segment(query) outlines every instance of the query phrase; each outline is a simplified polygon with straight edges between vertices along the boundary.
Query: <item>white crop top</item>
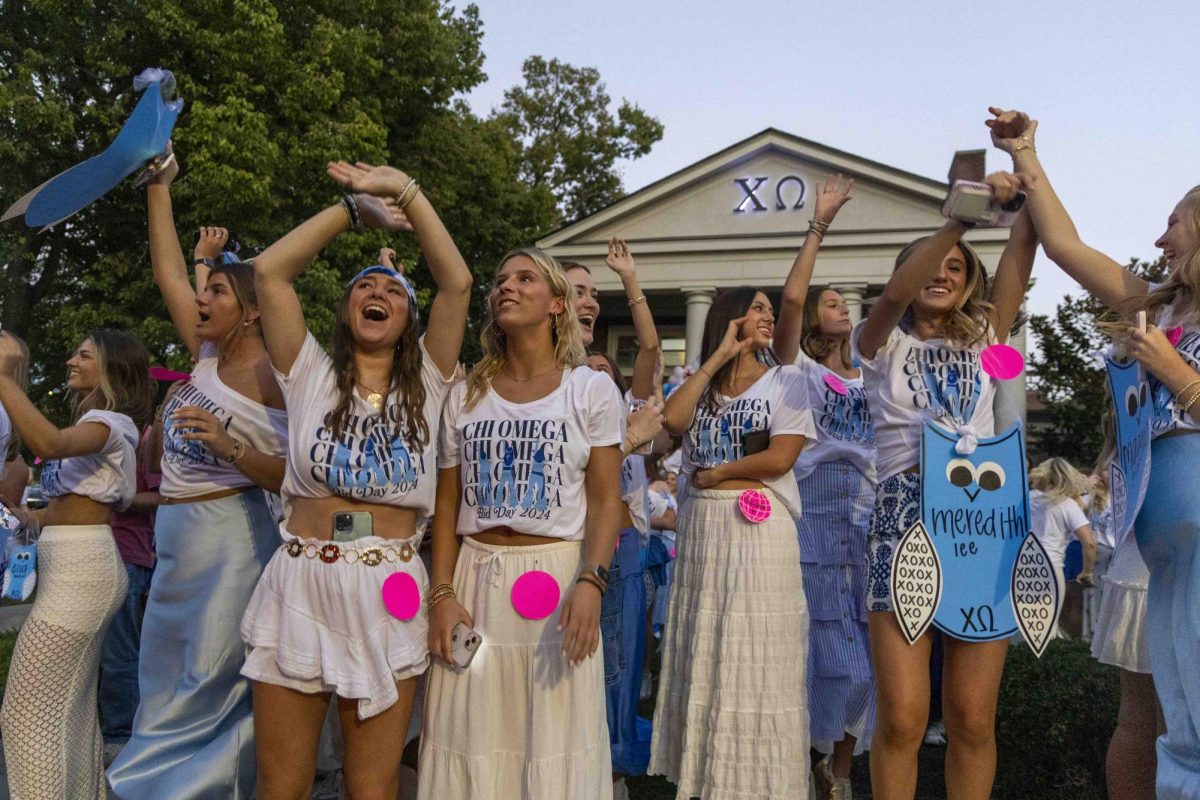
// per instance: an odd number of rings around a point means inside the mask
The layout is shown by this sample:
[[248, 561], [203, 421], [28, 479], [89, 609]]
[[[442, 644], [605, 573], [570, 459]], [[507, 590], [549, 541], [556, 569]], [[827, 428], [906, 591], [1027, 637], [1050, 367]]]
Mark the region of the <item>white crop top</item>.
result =
[[816, 433], [806, 444], [793, 469], [794, 478], [798, 481], [808, 476], [820, 463], [842, 461], [849, 462], [870, 480], [874, 481], [876, 453], [874, 429], [862, 378], [844, 378], [811, 358], [801, 350], [796, 358], [796, 367], [803, 371], [807, 391], [806, 404], [811, 410]]
[[252, 486], [253, 482], [234, 466], [215, 456], [204, 442], [183, 440], [183, 429], [171, 423], [170, 415], [184, 406], [197, 406], [205, 409], [221, 420], [226, 429], [234, 438], [245, 442], [259, 451], [272, 456], [284, 456], [287, 450], [287, 411], [268, 407], [250, 399], [226, 386], [218, 376], [217, 349], [215, 343], [205, 342], [190, 379], [173, 394], [164, 409], [164, 414], [160, 492], [164, 497], [181, 498], [197, 497], [226, 489]]
[[992, 436], [994, 431], [993, 407], [995, 388], [993, 381], [981, 368], [980, 352], [987, 344], [978, 344], [969, 348], [953, 348], [940, 339], [921, 340], [895, 327], [873, 358], [864, 357], [857, 346], [863, 322], [852, 331], [851, 343], [854, 354], [860, 361], [876, 437], [878, 477], [881, 481], [919, 463], [922, 424], [928, 420], [961, 435], [969, 428], [977, 438]]
[[[693, 417], [683, 438], [682, 475], [680, 504], [692, 490], [690, 478], [697, 469], [706, 469], [741, 459], [745, 455], [743, 441], [748, 434], [765, 432], [771, 437], [779, 435], [799, 435], [811, 440], [815, 435], [812, 414], [807, 405], [806, 386], [803, 373], [795, 366], [777, 366], [769, 369], [738, 397], [717, 396], [716, 411], [706, 411], [702, 402], [698, 403]], [[761, 482], [780, 496], [791, 515], [798, 520], [800, 514], [800, 498], [796, 482], [790, 471]]]
[[102, 451], [93, 454], [46, 461], [43, 465], [40, 479], [43, 493], [47, 498], [76, 494], [113, 507], [117, 512], [127, 509], [136, 493], [136, 450], [139, 439], [138, 430], [130, 417], [116, 412], [92, 409], [80, 417], [76, 425], [91, 422], [100, 423], [108, 427], [108, 436]]
[[[393, 392], [381, 414], [356, 392], [339, 440], [334, 440], [328, 423], [339, 398], [333, 361], [309, 332], [288, 375], [275, 370], [288, 407], [288, 443], [286, 472], [281, 492], [285, 517], [289, 516], [292, 497], [321, 498], [335, 496], [392, 506], [412, 508], [417, 511], [417, 532], [423, 532], [433, 509], [436, 483], [435, 456], [441, 410], [452, 380], [443, 377], [421, 341], [422, 359], [421, 379], [426, 394], [423, 413], [430, 434], [422, 450], [411, 450], [404, 436], [404, 410]], [[397, 419], [402, 433], [395, 434]]]
[[[1151, 424], [1152, 439], [1176, 430], [1184, 430], [1193, 431], [1200, 430], [1200, 424], [1193, 420], [1190, 414], [1184, 414], [1177, 408], [1174, 394], [1156, 377], [1147, 370], [1147, 377], [1153, 400], [1153, 412]], [[1174, 348], [1193, 370], [1200, 372], [1200, 329], [1194, 321], [1175, 322], [1172, 310], [1168, 308], [1160, 309], [1156, 325], [1165, 333], [1177, 326], [1182, 328], [1180, 337]], [[1198, 413], [1196, 405], [1192, 410]], [[1151, 290], [1158, 287], [1152, 284]]]
[[467, 382], [456, 383], [447, 400], [443, 418], [439, 468], [459, 466], [462, 492], [456, 531], [465, 536], [503, 525], [525, 534], [576, 541], [584, 538], [587, 505], [584, 473], [593, 447], [620, 445], [624, 436], [624, 409], [618, 389], [607, 374], [582, 367], [565, 370], [559, 386], [547, 396], [525, 404], [506, 401], [490, 389], [469, 412], [464, 408]]

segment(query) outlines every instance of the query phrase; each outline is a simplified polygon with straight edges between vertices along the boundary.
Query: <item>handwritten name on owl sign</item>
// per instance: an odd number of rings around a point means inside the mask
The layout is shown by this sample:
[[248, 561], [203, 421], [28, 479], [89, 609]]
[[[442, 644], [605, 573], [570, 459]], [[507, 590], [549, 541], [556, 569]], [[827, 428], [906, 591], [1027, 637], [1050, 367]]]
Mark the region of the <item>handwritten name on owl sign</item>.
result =
[[1115, 538], [1118, 545], [1131, 530], [1148, 488], [1150, 461], [1151, 428], [1154, 414], [1148, 382], [1143, 367], [1136, 361], [1120, 362], [1106, 355], [1105, 364], [1114, 410], [1117, 445], [1109, 469], [1109, 481]]
[[[957, 435], [929, 422], [923, 428], [921, 454], [921, 525], [909, 531], [898, 545], [893, 564], [893, 581], [902, 580], [906, 570], [913, 580], [893, 596], [896, 613], [907, 638], [914, 642], [930, 623], [946, 634], [967, 641], [990, 641], [1006, 638], [1026, 629], [1018, 623], [1019, 610], [1013, 606], [1012, 588], [1021, 550], [1031, 536], [1028, 493], [1023, 435], [1019, 425], [998, 436], [980, 439], [974, 452], [964, 456], [956, 451]], [[1041, 594], [1032, 591], [1023, 601], [1037, 607], [1045, 594], [1052, 594], [1053, 617], [1057, 619], [1057, 597], [1047, 585]]]

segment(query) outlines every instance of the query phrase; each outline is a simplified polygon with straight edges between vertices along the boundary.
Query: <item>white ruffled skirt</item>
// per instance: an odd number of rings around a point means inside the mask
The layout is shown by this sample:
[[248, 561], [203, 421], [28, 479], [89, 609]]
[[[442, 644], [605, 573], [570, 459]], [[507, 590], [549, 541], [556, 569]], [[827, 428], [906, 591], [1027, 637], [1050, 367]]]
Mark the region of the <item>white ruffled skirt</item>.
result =
[[[461, 671], [435, 661], [428, 676], [419, 770], [419, 800], [550, 800], [612, 800], [612, 776], [604, 693], [604, 665], [600, 649], [574, 669], [561, 654], [562, 634], [557, 630], [562, 606], [574, 588], [581, 566], [581, 542], [560, 541], [544, 545], [509, 547], [488, 545], [463, 537], [453, 581], [457, 597], [471, 615], [483, 642], [469, 667]], [[512, 584], [522, 575], [535, 569], [551, 574], [562, 591], [558, 608], [546, 619], [533, 621], [518, 615], [511, 601]]]
[[[419, 536], [406, 540], [412, 554], [409, 560], [385, 560], [373, 566], [361, 560], [350, 563], [340, 557], [330, 563], [304, 555], [290, 556], [286, 544], [278, 550], [263, 572], [241, 622], [241, 636], [250, 649], [240, 673], [253, 680], [287, 687], [306, 693], [332, 692], [342, 698], [358, 700], [357, 715], [362, 720], [387, 710], [398, 700], [396, 682], [422, 674], [428, 666], [428, 619], [423, 599], [428, 585], [426, 569], [416, 553], [420, 540]], [[412, 575], [423, 602], [416, 616], [406, 622], [389, 614], [382, 600], [383, 582], [396, 571]], [[406, 542], [373, 536], [338, 545], [361, 552], [373, 547], [400, 549]], [[322, 540], [296, 540], [317, 550], [332, 543]]]
[[1122, 542], [1114, 554], [1104, 578], [1100, 608], [1095, 620], [1091, 647], [1092, 655], [1101, 662], [1139, 673], [1150, 673], [1150, 660], [1146, 626], [1149, 571], [1139, 552], [1135, 537], [1131, 533]]

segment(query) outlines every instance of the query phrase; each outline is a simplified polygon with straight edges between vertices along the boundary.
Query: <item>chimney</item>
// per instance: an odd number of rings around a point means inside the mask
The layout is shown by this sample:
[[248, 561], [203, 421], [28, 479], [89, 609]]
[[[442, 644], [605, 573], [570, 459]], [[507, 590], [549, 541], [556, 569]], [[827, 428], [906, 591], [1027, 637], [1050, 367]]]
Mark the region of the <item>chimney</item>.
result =
[[981, 148], [976, 150], [960, 150], [955, 153], [948, 173], [948, 182], [952, 184], [957, 180], [962, 180], [976, 182], [982, 182], [985, 177], [985, 164], [986, 150]]

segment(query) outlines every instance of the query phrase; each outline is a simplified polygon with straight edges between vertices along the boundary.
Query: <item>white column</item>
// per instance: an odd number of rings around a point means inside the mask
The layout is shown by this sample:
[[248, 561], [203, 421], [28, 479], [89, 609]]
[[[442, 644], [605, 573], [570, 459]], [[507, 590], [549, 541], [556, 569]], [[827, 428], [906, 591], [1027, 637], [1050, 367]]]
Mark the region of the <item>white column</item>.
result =
[[866, 283], [840, 284], [830, 284], [829, 288], [839, 292], [846, 301], [849, 308], [851, 323], [855, 326], [861, 321], [864, 295], [868, 287]]
[[[996, 381], [997, 389], [994, 405], [995, 431], [998, 435], [1005, 431], [1015, 422], [1021, 422], [1024, 426], [1026, 418], [1026, 404], [1028, 364], [1027, 369], [1010, 381]], [[1008, 344], [1019, 351], [1027, 358], [1026, 345], [1026, 333], [1029, 324], [1026, 323], [1018, 334], [1009, 339]], [[1028, 442], [1028, 432], [1026, 432], [1026, 442]]]
[[706, 319], [716, 293], [715, 288], [711, 287], [683, 288], [686, 306], [686, 326], [685, 330], [686, 348], [686, 364], [698, 367], [701, 352], [703, 332]]

